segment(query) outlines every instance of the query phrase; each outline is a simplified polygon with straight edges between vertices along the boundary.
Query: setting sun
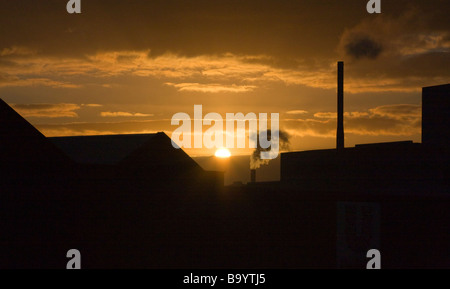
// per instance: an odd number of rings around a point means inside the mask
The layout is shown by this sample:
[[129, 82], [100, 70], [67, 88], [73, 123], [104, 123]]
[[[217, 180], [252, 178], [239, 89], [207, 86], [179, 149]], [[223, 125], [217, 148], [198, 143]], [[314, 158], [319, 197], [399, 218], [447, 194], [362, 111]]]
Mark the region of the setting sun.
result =
[[225, 148], [220, 148], [222, 149], [218, 149], [215, 153], [215, 156], [219, 158], [228, 158], [232, 155], [231, 154], [229, 150]]

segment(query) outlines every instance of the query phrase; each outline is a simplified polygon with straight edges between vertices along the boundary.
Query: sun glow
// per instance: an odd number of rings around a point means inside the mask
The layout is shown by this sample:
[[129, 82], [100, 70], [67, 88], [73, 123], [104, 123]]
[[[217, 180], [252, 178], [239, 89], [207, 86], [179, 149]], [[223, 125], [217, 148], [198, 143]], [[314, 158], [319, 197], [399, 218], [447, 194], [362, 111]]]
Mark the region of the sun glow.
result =
[[231, 154], [229, 150], [225, 148], [220, 148], [222, 149], [218, 149], [215, 153], [215, 156], [219, 158], [228, 158], [232, 155]]

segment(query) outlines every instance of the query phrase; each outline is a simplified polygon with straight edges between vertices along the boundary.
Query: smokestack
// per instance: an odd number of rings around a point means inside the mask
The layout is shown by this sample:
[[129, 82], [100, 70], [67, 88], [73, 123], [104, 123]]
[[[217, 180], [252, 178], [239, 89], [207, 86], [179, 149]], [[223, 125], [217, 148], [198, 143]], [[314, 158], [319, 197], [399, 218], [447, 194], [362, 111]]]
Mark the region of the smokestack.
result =
[[343, 122], [344, 118], [344, 113], [343, 109], [344, 105], [343, 93], [344, 87], [344, 64], [341, 60], [338, 64], [337, 88], [337, 128], [336, 149], [341, 151], [344, 147], [344, 126]]
[[250, 182], [252, 183], [256, 183], [256, 169], [251, 169], [250, 174], [251, 172], [250, 177]]

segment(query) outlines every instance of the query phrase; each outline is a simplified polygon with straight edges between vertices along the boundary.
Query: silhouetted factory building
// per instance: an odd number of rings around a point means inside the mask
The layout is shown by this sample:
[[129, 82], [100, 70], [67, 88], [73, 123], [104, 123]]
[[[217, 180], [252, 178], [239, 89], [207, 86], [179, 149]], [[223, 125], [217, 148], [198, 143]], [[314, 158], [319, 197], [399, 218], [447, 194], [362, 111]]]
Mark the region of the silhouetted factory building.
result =
[[[47, 138], [0, 98], [0, 268], [65, 268], [67, 250], [74, 247], [82, 251], [85, 267], [147, 267], [162, 264], [177, 264], [182, 258], [172, 259], [169, 254], [178, 249], [179, 254], [190, 252], [183, 249], [188, 243], [191, 249], [200, 245], [198, 240], [192, 241], [189, 234], [181, 235], [183, 228], [192, 224], [193, 230], [201, 224], [203, 219], [198, 211], [208, 205], [192, 206], [193, 200], [200, 202], [223, 188], [223, 173], [205, 171], [183, 151], [172, 146], [170, 138], [165, 133], [146, 134]], [[155, 261], [142, 263], [142, 259]]]
[[290, 185], [299, 187], [305, 190], [336, 191], [366, 191], [395, 190], [411, 188], [417, 188], [417, 185], [422, 185], [420, 156], [421, 152], [420, 144], [416, 144], [409, 141], [404, 142], [382, 143], [377, 144], [357, 145], [353, 148], [345, 148], [338, 155], [335, 149], [285, 153], [281, 157], [281, 181]]
[[0, 99], [0, 170], [1, 174], [0, 183], [2, 193], [8, 192], [8, 188], [14, 192], [23, 190], [28, 192], [31, 189], [36, 189], [40, 187], [35, 184], [42, 183], [42, 178], [53, 177], [53, 181], [46, 183], [47, 190], [64, 183], [73, 171], [74, 162], [65, 154], [54, 145], [43, 135], [8, 105], [4, 101]]
[[216, 189], [223, 185], [223, 173], [204, 170], [182, 150], [173, 148], [170, 138], [163, 132], [152, 134], [108, 135], [61, 137], [48, 138], [52, 143], [71, 158], [78, 166], [78, 173], [89, 186], [108, 185], [123, 185], [125, 190], [132, 190], [136, 189], [152, 191], [185, 190]]
[[[449, 156], [450, 112], [450, 84], [442, 85], [423, 88], [422, 144], [409, 141], [386, 143], [360, 144], [352, 148], [341, 148], [342, 140], [337, 142], [337, 149], [291, 152], [281, 154], [281, 182], [286, 186], [295, 186], [307, 190], [336, 191], [367, 192], [383, 190], [385, 192], [448, 192], [449, 185], [447, 181]], [[338, 139], [343, 138], [342, 123], [338, 123]], [[338, 102], [342, 103], [342, 91], [338, 89]], [[338, 118], [342, 119], [343, 111], [339, 109]]]
[[94, 186], [111, 185], [123, 185], [127, 191], [140, 190], [149, 192], [154, 191], [180, 191], [192, 189], [196, 187], [205, 189], [223, 186], [223, 173], [205, 171], [182, 150], [173, 148], [170, 138], [164, 133], [132, 135], [87, 136], [47, 138], [16, 112], [0, 98], [0, 166], [3, 177], [2, 182], [3, 191], [10, 187], [10, 191], [37, 189], [48, 190], [53, 186], [71, 183], [74, 187], [84, 183]]
[[[450, 266], [449, 231], [450, 186], [449, 181], [450, 169], [449, 139], [450, 129], [450, 84], [423, 88], [422, 143], [415, 143], [408, 141], [357, 145], [351, 148], [342, 148], [343, 140], [342, 123], [338, 124], [337, 145], [335, 149], [282, 153], [281, 158], [281, 191], [285, 194], [297, 194], [302, 196], [298, 204], [310, 201], [314, 202], [311, 211], [320, 212], [329, 220], [320, 230], [330, 230], [337, 236], [322, 247], [336, 247], [335, 264], [341, 268], [363, 268], [367, 262], [366, 253], [371, 248], [380, 249], [384, 266], [391, 267], [429, 268]], [[305, 235], [312, 234], [316, 231], [304, 229]], [[338, 92], [338, 102], [342, 102], [342, 94]], [[342, 109], [338, 113], [343, 118]]]
[[422, 91], [422, 143], [427, 146], [443, 149], [448, 149], [450, 142], [450, 84], [435, 86], [428, 87], [424, 87]]

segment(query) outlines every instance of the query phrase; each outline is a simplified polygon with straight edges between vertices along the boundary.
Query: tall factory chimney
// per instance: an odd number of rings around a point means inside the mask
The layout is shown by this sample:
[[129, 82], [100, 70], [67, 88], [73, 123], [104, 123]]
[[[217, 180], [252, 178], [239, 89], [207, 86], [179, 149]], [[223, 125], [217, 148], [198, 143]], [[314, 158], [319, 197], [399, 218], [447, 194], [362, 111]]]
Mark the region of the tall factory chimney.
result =
[[344, 149], [344, 123], [343, 125], [344, 117], [344, 101], [343, 97], [344, 91], [344, 64], [341, 60], [338, 63], [337, 87], [337, 126], [336, 149], [340, 150]]

